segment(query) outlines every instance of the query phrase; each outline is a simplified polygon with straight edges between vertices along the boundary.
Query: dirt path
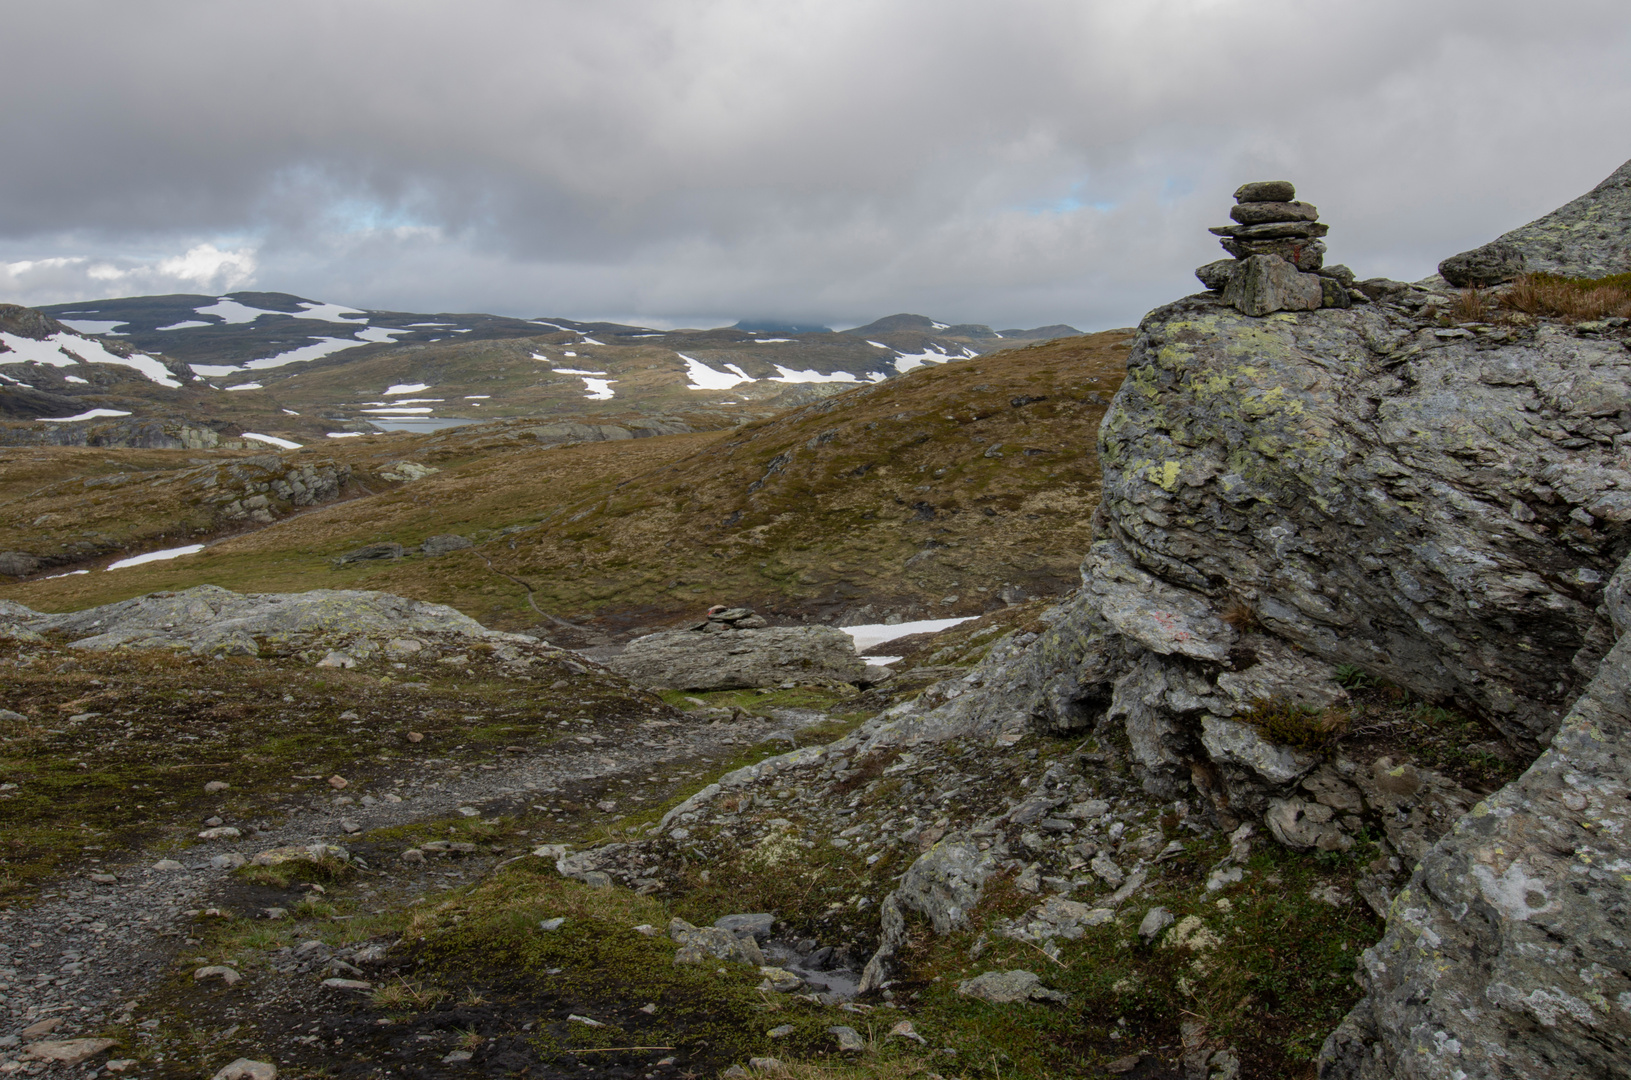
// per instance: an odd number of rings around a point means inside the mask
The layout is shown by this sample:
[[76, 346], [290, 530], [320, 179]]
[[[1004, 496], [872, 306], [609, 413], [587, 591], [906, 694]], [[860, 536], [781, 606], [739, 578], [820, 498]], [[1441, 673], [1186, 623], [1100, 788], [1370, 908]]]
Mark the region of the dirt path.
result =
[[[522, 814], [537, 828], [533, 835], [515, 834], [466, 858], [409, 862], [377, 856], [356, 896], [385, 908], [479, 879], [503, 860], [525, 854], [534, 843], [593, 824], [615, 825], [628, 813], [659, 802], [681, 786], [712, 775], [749, 746], [767, 741], [792, 743], [801, 729], [828, 719], [814, 711], [778, 710], [773, 717], [722, 722], [690, 719], [582, 726], [573, 738], [542, 753], [500, 754], [480, 763], [425, 759], [402, 775], [292, 805], [271, 796], [256, 819], [224, 822], [243, 831], [243, 837], [203, 841], [176, 834], [134, 853], [122, 853], [45, 885], [34, 905], [0, 915], [0, 1073], [97, 1075], [101, 1057], [78, 1069], [18, 1059], [24, 1027], [59, 1020], [49, 1039], [89, 1036], [114, 1026], [157, 1027], [159, 1018], [144, 1016], [141, 1001], [194, 941], [188, 935], [197, 912], [231, 897], [241, 908], [248, 894], [224, 857], [317, 842], [345, 845], [378, 829], [444, 819]], [[668, 792], [652, 789], [647, 774], [658, 766], [670, 773]], [[133, 1057], [138, 1047], [120, 1045], [111, 1054]]]

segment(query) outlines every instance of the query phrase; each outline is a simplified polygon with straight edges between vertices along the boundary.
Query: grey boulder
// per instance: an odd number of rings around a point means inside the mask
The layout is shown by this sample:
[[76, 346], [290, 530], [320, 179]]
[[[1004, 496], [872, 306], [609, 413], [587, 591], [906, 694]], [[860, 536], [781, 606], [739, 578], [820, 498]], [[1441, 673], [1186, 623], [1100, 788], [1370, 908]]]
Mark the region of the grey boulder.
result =
[[1209, 263], [1196, 269], [1194, 274], [1208, 291], [1222, 291], [1228, 284], [1240, 264], [1236, 259], [1224, 259]]
[[0, 575], [19, 577], [27, 576], [37, 571], [42, 564], [41, 559], [24, 552], [10, 551], [0, 553]]
[[1502, 235], [1494, 243], [1504, 245], [1522, 255], [1524, 269], [1572, 277], [1594, 278], [1631, 272], [1631, 161], [1627, 162], [1592, 190], [1540, 218]]
[[1449, 257], [1439, 264], [1438, 271], [1445, 280], [1459, 287], [1488, 287], [1509, 281], [1526, 271], [1527, 261], [1524, 253], [1514, 244], [1498, 240], [1466, 252]]
[[1223, 291], [1223, 300], [1244, 314], [1254, 316], [1263, 316], [1279, 311], [1308, 311], [1318, 309], [1323, 302], [1324, 294], [1319, 276], [1303, 273], [1285, 259], [1272, 255], [1254, 255], [1244, 260]]
[[428, 537], [421, 543], [421, 550], [426, 556], [435, 557], [459, 550], [469, 549], [474, 546], [473, 542], [466, 537], [455, 534], [441, 534]]
[[1258, 202], [1240, 203], [1230, 209], [1230, 216], [1235, 222], [1245, 225], [1299, 221], [1314, 222], [1318, 217], [1318, 209], [1309, 203], [1294, 202]]
[[859, 683], [868, 679], [867, 663], [856, 654], [852, 637], [837, 628], [811, 626], [712, 631], [671, 631], [648, 635], [631, 642], [624, 652], [607, 662], [612, 669], [638, 685], [696, 691], [740, 689], [777, 686], [787, 681], [803, 684]]
[[960, 983], [957, 990], [959, 995], [985, 1001], [992, 1004], [1012, 1004], [1032, 1001], [1063, 1004], [1068, 1002], [1068, 994], [1044, 987], [1039, 976], [1026, 970], [988, 972]]
[[1266, 202], [1286, 203], [1295, 199], [1295, 187], [1291, 182], [1282, 180], [1250, 182], [1239, 187], [1233, 195], [1237, 203]]

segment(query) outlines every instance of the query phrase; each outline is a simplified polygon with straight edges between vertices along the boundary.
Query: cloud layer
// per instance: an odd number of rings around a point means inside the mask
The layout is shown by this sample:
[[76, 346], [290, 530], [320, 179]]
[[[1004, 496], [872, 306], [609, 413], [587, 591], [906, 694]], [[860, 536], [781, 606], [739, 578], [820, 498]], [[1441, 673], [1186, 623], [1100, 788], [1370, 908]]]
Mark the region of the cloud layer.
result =
[[905, 0], [422, 3], [411, 0], [286, 0], [274, 6], [156, 0], [127, 6], [63, 0], [10, 13], [7, 83], [22, 106], [0, 112], [0, 298], [34, 303], [151, 291], [221, 291], [250, 284], [363, 306], [715, 323], [753, 316], [849, 323], [900, 310], [1006, 325], [1124, 325], [1157, 302], [1194, 289], [1191, 268], [1220, 254], [1203, 227], [1223, 221], [1232, 189], [1247, 178], [1290, 177], [1332, 226], [1331, 255], [1365, 275], [1421, 277], [1441, 258], [1530, 219], [1589, 188], [1631, 155], [1631, 14], [1621, 0], [1310, 3], [1305, 0], [1011, 0], [1007, 3]]

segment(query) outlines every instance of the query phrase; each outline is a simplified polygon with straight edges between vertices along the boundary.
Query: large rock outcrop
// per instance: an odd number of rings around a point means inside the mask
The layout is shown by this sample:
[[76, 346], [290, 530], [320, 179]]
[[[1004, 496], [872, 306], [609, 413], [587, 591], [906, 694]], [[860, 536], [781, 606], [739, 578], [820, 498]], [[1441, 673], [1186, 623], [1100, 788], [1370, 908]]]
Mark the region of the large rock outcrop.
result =
[[[1631, 1077], [1631, 723], [1631, 619], [1621, 603], [1615, 622], [1619, 640], [1545, 752], [1521, 778], [1479, 804], [1424, 856], [1407, 886], [1394, 900], [1384, 938], [1364, 954], [1360, 977], [1368, 995], [1324, 1044], [1321, 1080], [1493, 1080], [1511, 1077]], [[1630, 559], [1617, 574], [1618, 596], [1631, 586]]]
[[303, 650], [336, 650], [334, 663], [346, 665], [381, 652], [418, 652], [420, 638], [430, 636], [496, 643], [537, 643], [531, 636], [493, 631], [450, 607], [372, 591], [320, 590], [294, 594], [242, 594], [205, 584], [179, 592], [161, 592], [80, 611], [58, 614], [39, 613], [14, 602], [0, 601], [0, 636], [21, 638], [53, 632], [66, 636], [74, 648], [96, 651], [120, 648], [164, 648], [204, 655], [238, 655], [285, 654]]
[[1536, 220], [1511, 231], [1481, 247], [1451, 257], [1439, 265], [1440, 274], [1452, 284], [1459, 286], [1488, 286], [1507, 281], [1523, 272], [1545, 272], [1571, 277], [1592, 278], [1631, 273], [1631, 162], [1627, 162], [1591, 191]]
[[773, 687], [789, 681], [800, 684], [854, 683], [868, 680], [868, 665], [856, 653], [852, 637], [840, 630], [823, 626], [741, 629], [668, 631], [637, 638], [608, 665], [637, 685], [699, 691]]

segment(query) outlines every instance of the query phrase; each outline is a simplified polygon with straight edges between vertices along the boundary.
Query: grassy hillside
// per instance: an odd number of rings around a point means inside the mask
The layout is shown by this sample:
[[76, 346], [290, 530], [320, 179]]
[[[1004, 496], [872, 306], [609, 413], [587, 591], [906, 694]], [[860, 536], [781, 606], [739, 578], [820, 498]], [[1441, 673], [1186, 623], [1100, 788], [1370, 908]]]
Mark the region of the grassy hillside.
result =
[[[562, 632], [546, 615], [618, 629], [674, 620], [714, 602], [747, 602], [788, 617], [974, 614], [999, 606], [998, 594], [1057, 592], [1073, 583], [1098, 494], [1096, 427], [1122, 375], [1130, 333], [1114, 330], [917, 370], [725, 431], [550, 447], [540, 445], [527, 422], [348, 440], [275, 455], [288, 464], [328, 462], [352, 470], [342, 502], [289, 512], [272, 526], [205, 520], [176, 477], [247, 453], [24, 448], [0, 451], [0, 504], [8, 507], [0, 547], [39, 553], [76, 542], [70, 533], [100, 533], [157, 547], [205, 534], [223, 537], [199, 555], [131, 568], [0, 586], [0, 596], [55, 611], [206, 582], [241, 590], [371, 587], [450, 604], [494, 626]], [[332, 567], [333, 557], [365, 544], [390, 541], [413, 547], [438, 533], [462, 533], [478, 543], [468, 551]], [[385, 479], [404, 460], [441, 470], [411, 483]]]

